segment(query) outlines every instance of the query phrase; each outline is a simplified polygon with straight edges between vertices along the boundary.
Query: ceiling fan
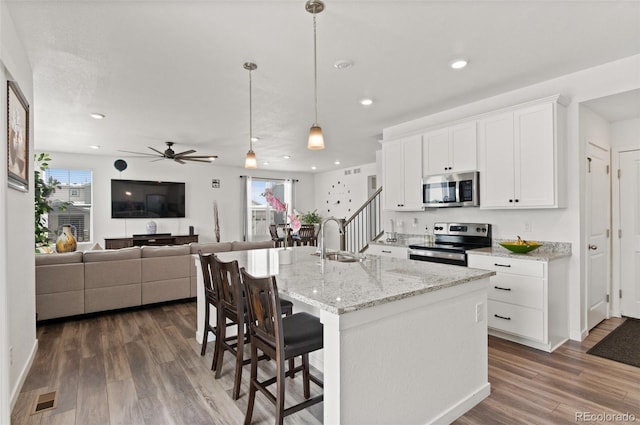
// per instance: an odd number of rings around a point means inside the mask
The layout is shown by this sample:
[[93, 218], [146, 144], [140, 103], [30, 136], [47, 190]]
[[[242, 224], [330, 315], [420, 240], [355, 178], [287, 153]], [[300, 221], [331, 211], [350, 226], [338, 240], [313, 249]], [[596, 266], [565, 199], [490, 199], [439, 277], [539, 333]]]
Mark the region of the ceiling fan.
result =
[[203, 162], [207, 163], [217, 158], [217, 155], [202, 155], [196, 156], [191, 154], [195, 153], [196, 151], [192, 149], [177, 153], [172, 148], [175, 142], [166, 141], [167, 148], [163, 152], [152, 147], [147, 147], [156, 153], [150, 153], [126, 151], [121, 150], [120, 152], [130, 153], [149, 156], [160, 157], [153, 161], [158, 161], [164, 159], [168, 159], [173, 160], [181, 164], [185, 164], [185, 161]]

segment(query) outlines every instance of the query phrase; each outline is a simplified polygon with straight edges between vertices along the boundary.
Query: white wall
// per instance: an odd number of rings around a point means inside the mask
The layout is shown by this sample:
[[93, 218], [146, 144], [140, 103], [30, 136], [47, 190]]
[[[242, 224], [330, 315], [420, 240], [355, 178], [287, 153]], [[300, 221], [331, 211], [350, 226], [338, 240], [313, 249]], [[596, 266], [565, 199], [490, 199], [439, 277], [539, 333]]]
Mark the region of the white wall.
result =
[[[315, 174], [315, 199], [314, 204], [323, 219], [331, 216], [348, 219], [368, 198], [367, 177], [373, 175], [377, 175], [376, 163], [372, 163]], [[325, 246], [329, 249], [339, 249], [339, 241], [337, 225], [329, 223], [326, 227], [325, 233], [326, 241]], [[380, 184], [380, 179], [378, 179], [378, 187]]]
[[640, 146], [640, 117], [635, 119], [633, 119], [622, 121], [618, 121], [611, 124], [612, 138], [612, 147], [623, 147]]
[[[0, 423], [9, 423], [10, 407], [16, 398], [33, 358], [37, 345], [35, 334], [35, 272], [34, 249], [34, 206], [32, 181], [28, 193], [7, 188], [7, 174], [3, 171], [0, 175], [0, 196], [2, 203], [0, 215], [0, 306]], [[2, 86], [3, 99], [6, 99], [6, 81], [10, 79], [16, 81], [31, 106], [30, 120], [33, 116], [33, 90], [32, 71], [23, 48], [18, 38], [5, 2], [0, 2], [0, 79]], [[7, 132], [5, 119], [3, 118], [0, 132], [4, 145]], [[2, 148], [0, 155], [0, 164], [7, 164], [6, 149]], [[1, 117], [7, 117], [6, 101], [1, 101]], [[33, 151], [33, 140], [31, 136], [29, 153]], [[31, 120], [30, 134], [33, 134], [33, 125]], [[10, 362], [9, 350], [14, 353]]]
[[[571, 242], [573, 247], [569, 273], [570, 301], [569, 311], [570, 319], [570, 337], [578, 341], [585, 335], [586, 325], [582, 302], [584, 291], [584, 278], [581, 261], [585, 254], [583, 249], [585, 239], [582, 220], [586, 143], [580, 133], [580, 106], [581, 102], [640, 88], [640, 54], [630, 57], [502, 94], [385, 129], [383, 133], [385, 140], [421, 133], [428, 128], [559, 93], [571, 101], [567, 109], [567, 208], [552, 210], [539, 210], [497, 211], [468, 208], [409, 213], [388, 212], [385, 216], [404, 222], [404, 233], [411, 233], [415, 230], [423, 231], [426, 224], [430, 226], [436, 221], [455, 221], [486, 222], [494, 224], [494, 238], [512, 238], [516, 235], [536, 240]], [[414, 217], [418, 217], [418, 225], [414, 229], [411, 224]], [[531, 232], [524, 232], [524, 223], [531, 225]]]
[[[188, 234], [189, 226], [193, 226], [200, 242], [215, 242], [213, 214], [213, 202], [218, 201], [221, 241], [242, 240], [242, 184], [241, 175], [271, 178], [291, 178], [298, 179], [296, 186], [296, 209], [304, 211], [314, 208], [314, 174], [273, 172], [261, 169], [247, 171], [243, 168], [221, 167], [214, 164], [190, 163], [182, 165], [171, 161], [153, 161], [135, 158], [126, 159], [128, 166], [123, 172], [119, 172], [113, 165], [117, 158], [94, 155], [81, 155], [58, 152], [49, 152], [51, 156], [50, 167], [55, 168], [88, 169], [92, 170], [93, 180], [93, 227], [92, 240], [104, 246], [104, 237], [113, 238], [129, 236], [146, 232], [146, 224], [150, 219], [111, 219], [110, 188], [111, 179], [132, 179], [186, 182], [186, 218], [156, 219], [158, 233]], [[211, 184], [212, 179], [220, 179], [220, 188], [214, 189]]]

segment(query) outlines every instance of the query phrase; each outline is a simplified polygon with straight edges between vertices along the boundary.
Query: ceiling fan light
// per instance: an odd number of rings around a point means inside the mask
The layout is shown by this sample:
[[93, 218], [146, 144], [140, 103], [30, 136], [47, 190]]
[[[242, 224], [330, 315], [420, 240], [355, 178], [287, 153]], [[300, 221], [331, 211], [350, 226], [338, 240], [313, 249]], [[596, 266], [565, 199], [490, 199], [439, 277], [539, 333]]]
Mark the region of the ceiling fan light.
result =
[[315, 123], [310, 129], [307, 148], [311, 150], [317, 150], [324, 149], [325, 145], [324, 144], [324, 140], [321, 127]]
[[250, 149], [247, 153], [246, 155], [245, 162], [245, 168], [249, 169], [253, 169], [257, 168], [257, 161], [256, 156], [253, 150]]

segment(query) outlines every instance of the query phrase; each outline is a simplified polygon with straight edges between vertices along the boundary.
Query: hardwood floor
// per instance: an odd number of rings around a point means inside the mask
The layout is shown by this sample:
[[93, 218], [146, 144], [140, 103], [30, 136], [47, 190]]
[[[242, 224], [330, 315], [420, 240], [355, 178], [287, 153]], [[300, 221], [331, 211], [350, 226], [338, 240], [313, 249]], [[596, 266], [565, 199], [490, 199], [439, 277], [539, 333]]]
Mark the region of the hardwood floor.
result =
[[[245, 418], [248, 366], [244, 374], [240, 400], [232, 401], [231, 394], [233, 383], [233, 360], [226, 355], [222, 377], [216, 381], [210, 368], [213, 347], [209, 347], [205, 358], [199, 355], [200, 348], [195, 339], [196, 306], [194, 302], [166, 305], [140, 310], [38, 326], [39, 351], [12, 414], [12, 424], [77, 424], [178, 424], [241, 424]], [[576, 412], [634, 414], [640, 422], [640, 369], [586, 354], [587, 350], [623, 321], [615, 318], [602, 322], [583, 343], [569, 342], [552, 354], [546, 353], [495, 338], [489, 339], [489, 377], [492, 387], [491, 395], [454, 424], [576, 424]], [[322, 424], [322, 404], [285, 418], [285, 424]], [[255, 424], [273, 424], [272, 405], [258, 394], [253, 418]], [[30, 415], [37, 396], [50, 391], [57, 391], [57, 408]], [[301, 379], [287, 380], [287, 397], [290, 402], [301, 400]], [[610, 419], [592, 423], [617, 423]]]

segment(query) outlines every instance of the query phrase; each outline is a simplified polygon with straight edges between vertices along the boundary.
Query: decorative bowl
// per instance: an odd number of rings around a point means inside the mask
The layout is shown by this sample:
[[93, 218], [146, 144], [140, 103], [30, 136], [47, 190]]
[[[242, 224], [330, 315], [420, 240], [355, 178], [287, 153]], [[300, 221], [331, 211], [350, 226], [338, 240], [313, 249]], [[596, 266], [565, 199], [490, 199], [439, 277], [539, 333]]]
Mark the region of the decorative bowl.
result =
[[527, 242], [518, 244], [516, 241], [511, 241], [505, 242], [500, 243], [501, 246], [512, 252], [517, 253], [527, 253], [532, 251], [538, 248], [543, 245], [536, 242]]

